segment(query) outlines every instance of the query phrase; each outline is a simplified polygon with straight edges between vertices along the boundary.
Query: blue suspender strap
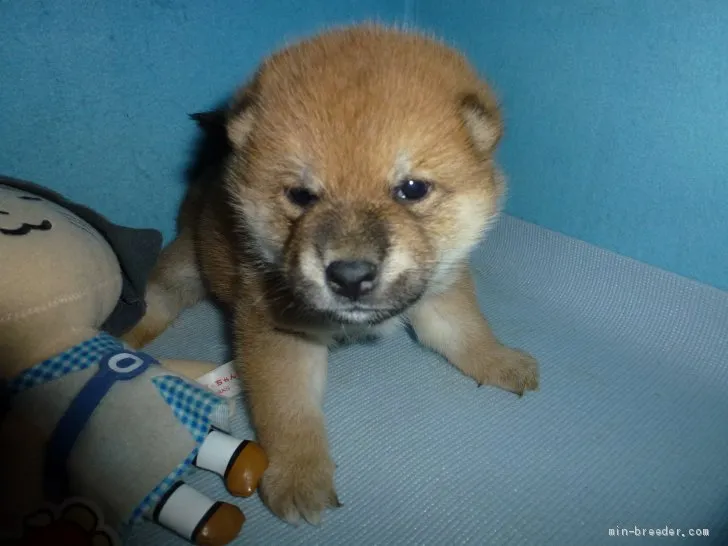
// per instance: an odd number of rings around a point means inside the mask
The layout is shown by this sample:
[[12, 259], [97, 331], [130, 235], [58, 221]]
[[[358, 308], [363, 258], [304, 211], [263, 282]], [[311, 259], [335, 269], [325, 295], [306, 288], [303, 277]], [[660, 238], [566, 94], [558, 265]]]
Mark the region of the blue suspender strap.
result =
[[143, 353], [120, 350], [109, 353], [101, 359], [97, 373], [81, 388], [57, 424], [46, 446], [44, 470], [44, 485], [46, 494], [49, 499], [60, 500], [66, 497], [69, 489], [68, 476], [66, 466], [69, 455], [78, 437], [98, 405], [116, 381], [124, 381], [132, 379], [147, 370], [156, 360]]

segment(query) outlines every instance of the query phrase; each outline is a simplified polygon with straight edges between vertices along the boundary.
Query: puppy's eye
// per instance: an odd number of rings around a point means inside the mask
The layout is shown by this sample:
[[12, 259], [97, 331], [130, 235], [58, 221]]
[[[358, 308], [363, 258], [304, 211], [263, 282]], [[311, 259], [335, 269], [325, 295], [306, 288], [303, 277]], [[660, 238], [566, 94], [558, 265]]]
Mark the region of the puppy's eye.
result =
[[309, 207], [317, 201], [319, 197], [306, 188], [300, 187], [286, 189], [286, 195], [290, 202], [297, 206], [304, 208]]
[[431, 184], [424, 181], [408, 179], [403, 181], [396, 187], [394, 192], [395, 198], [401, 201], [406, 201], [411, 202], [418, 201], [427, 196], [431, 188]]
[[41, 199], [37, 197], [25, 195], [19, 196], [20, 197], [18, 198], [22, 200], [33, 201], [41, 201]]

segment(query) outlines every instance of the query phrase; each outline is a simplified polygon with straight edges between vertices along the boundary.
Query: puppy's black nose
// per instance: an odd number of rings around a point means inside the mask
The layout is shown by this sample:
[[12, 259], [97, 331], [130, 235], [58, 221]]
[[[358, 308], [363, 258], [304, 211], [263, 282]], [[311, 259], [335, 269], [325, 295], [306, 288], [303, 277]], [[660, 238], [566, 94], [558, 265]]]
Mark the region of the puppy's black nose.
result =
[[359, 260], [338, 260], [330, 263], [326, 269], [326, 276], [327, 282], [332, 291], [345, 297], [354, 300], [373, 291], [377, 273], [377, 266], [369, 261]]

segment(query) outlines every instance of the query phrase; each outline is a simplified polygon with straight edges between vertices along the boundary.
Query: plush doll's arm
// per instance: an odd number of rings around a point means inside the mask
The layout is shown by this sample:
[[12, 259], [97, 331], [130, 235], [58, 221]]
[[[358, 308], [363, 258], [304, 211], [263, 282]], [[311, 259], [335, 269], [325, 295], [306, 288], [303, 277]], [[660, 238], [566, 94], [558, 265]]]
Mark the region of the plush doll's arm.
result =
[[186, 377], [187, 378], [195, 381], [206, 374], [217, 368], [219, 365], [210, 362], [190, 360], [165, 359], [160, 361], [161, 365], [165, 368], [171, 371]]

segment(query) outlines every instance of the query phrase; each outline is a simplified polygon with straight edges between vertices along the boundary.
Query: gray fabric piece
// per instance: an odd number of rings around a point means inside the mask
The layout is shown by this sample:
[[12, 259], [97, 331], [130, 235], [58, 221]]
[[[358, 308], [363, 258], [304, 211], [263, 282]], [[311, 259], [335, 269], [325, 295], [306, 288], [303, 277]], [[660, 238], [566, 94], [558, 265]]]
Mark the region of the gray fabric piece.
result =
[[[635, 544], [728, 544], [728, 294], [618, 256], [507, 216], [503, 218], [473, 258], [480, 301], [498, 335], [507, 343], [530, 351], [541, 360], [541, 390], [521, 398], [490, 388], [478, 388], [440, 358], [417, 345], [404, 331], [372, 345], [346, 347], [333, 353], [325, 408], [334, 456], [338, 466], [336, 480], [343, 507], [327, 514], [320, 527], [291, 527], [273, 518], [257, 497], [237, 501], [248, 517], [238, 545], [372, 545], [429, 544], [598, 545], [622, 542], [608, 535], [609, 528], [709, 528], [711, 538], [632, 538]], [[148, 348], [153, 355], [226, 361], [229, 356], [220, 317], [210, 305], [203, 304], [187, 312], [172, 329]], [[130, 535], [129, 545], [182, 546], [182, 540], [146, 522]], [[218, 477], [198, 471], [190, 482], [214, 498], [231, 500]], [[239, 435], [251, 434], [244, 412], [238, 410], [232, 429]]]

